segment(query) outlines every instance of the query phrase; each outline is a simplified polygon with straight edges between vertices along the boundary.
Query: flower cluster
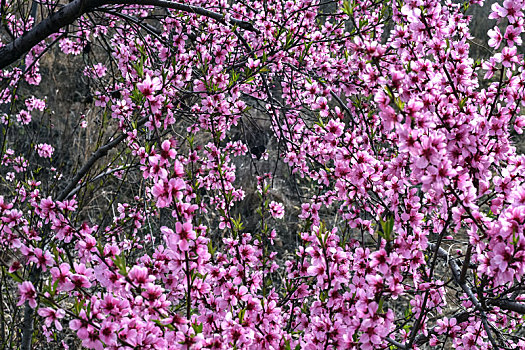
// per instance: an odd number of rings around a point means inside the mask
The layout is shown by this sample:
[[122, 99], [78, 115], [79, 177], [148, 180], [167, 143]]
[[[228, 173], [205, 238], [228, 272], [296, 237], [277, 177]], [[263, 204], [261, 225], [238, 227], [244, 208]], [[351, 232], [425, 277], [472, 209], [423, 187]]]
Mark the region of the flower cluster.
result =
[[[517, 151], [514, 136], [525, 127], [525, 66], [521, 51], [525, 2], [512, 0], [492, 4], [489, 18], [498, 22], [488, 33], [489, 58], [471, 58], [468, 8], [483, 1], [456, 3], [448, 0], [372, 1], [253, 0], [239, 2], [191, 0], [184, 4], [157, 3], [165, 8], [101, 1], [86, 14], [71, 10], [79, 2], [72, 2], [56, 13], [75, 13], [73, 33], [63, 27], [31, 48], [20, 62], [3, 63], [2, 54], [12, 46], [0, 40], [0, 116], [3, 139], [0, 154], [0, 176], [3, 180], [0, 202], [0, 264], [14, 284], [1, 285], [0, 294], [15, 284], [19, 292], [7, 319], [24, 326], [18, 334], [6, 329], [6, 341], [27, 343], [42, 333], [48, 342], [58, 342], [67, 327], [87, 349], [418, 349], [426, 346], [465, 349], [525, 349], [525, 339], [521, 335], [525, 305], [522, 281], [525, 271], [525, 157]], [[56, 42], [63, 55], [83, 55], [85, 66], [80, 70], [91, 83], [93, 124], [82, 114], [72, 127], [52, 113], [50, 99], [38, 95], [22, 97], [28, 84], [35, 90], [42, 80], [41, 60]], [[7, 0], [2, 6], [9, 37], [32, 38], [34, 18], [18, 11], [17, 2]], [[80, 138], [99, 135], [93, 151], [73, 157], [65, 145], [42, 132], [47, 125], [52, 136], [58, 126]], [[54, 0], [36, 4], [44, 15], [56, 16]]]

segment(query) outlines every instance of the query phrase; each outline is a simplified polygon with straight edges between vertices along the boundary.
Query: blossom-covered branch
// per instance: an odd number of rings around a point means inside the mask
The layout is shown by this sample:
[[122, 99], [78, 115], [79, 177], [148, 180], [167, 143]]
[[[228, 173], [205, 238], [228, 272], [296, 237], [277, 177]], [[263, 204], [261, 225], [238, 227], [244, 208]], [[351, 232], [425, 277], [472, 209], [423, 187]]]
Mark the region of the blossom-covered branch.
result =
[[[92, 12], [105, 5], [134, 5], [155, 6], [173, 9], [197, 14], [214, 19], [222, 23], [226, 24], [224, 15], [196, 6], [187, 5], [170, 1], [158, 0], [137, 0], [133, 1], [115, 0], [74, 0], [69, 3], [47, 17], [23, 34], [11, 42], [0, 48], [0, 69], [5, 68], [19, 59], [25, 54], [42, 41], [54, 34], [67, 25], [71, 24], [83, 15], [87, 13]], [[235, 19], [230, 19], [231, 24], [249, 31], [258, 32], [251, 23]]]

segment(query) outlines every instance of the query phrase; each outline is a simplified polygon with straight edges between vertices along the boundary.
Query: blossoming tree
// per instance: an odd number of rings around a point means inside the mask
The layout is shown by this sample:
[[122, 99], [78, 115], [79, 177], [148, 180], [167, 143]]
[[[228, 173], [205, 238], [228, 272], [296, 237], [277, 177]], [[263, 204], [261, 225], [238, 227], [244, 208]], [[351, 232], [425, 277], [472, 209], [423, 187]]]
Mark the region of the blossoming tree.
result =
[[[0, 285], [0, 341], [3, 347], [29, 349], [45, 341], [54, 346], [67, 346], [66, 335], [74, 335], [85, 349], [113, 349], [414, 349], [432, 347], [467, 349], [525, 349], [523, 334], [525, 254], [525, 158], [516, 151], [513, 137], [522, 132], [525, 122], [519, 106], [525, 102], [524, 58], [518, 51], [524, 26], [524, 1], [508, 0], [492, 5], [489, 18], [498, 22], [489, 32], [486, 60], [469, 57], [468, 7], [483, 5], [481, 1], [269, 0], [213, 1], [124, 0], [22, 1], [2, 0], [0, 8], [0, 179], [0, 229], [2, 281]], [[80, 65], [94, 99], [90, 108], [97, 121], [88, 126], [84, 115], [73, 115], [73, 129], [59, 146], [60, 133], [67, 132], [63, 116], [57, 116], [37, 88], [59, 72], [41, 66], [50, 53]], [[94, 127], [97, 138], [77, 166], [63, 156], [75, 138], [86, 136], [85, 129]], [[297, 193], [283, 202], [271, 192], [278, 168]], [[107, 211], [88, 207], [92, 196], [105, 196], [99, 185], [104, 181], [121, 191], [97, 203], [107, 203]], [[248, 230], [242, 208], [248, 204], [248, 190], [256, 194], [257, 223]], [[284, 233], [296, 237], [288, 255], [275, 244]], [[255, 142], [266, 135], [245, 136], [251, 124], [267, 130], [271, 141]], [[253, 181], [238, 181], [241, 172]]]

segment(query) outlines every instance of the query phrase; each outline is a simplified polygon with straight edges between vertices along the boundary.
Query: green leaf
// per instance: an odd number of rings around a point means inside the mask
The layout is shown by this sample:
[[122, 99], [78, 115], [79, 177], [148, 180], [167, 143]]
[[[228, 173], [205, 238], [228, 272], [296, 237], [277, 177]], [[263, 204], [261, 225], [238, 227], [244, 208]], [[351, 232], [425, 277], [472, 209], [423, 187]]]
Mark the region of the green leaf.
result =
[[13, 273], [8, 273], [10, 272], [6, 273], [15, 281], [19, 283], [21, 283], [25, 280], [23, 280], [17, 275]]
[[120, 273], [125, 276], [127, 275], [127, 271], [126, 260], [124, 255], [118, 255], [120, 256], [116, 256], [113, 260], [115, 264], [119, 270], [119, 274]]
[[396, 106], [400, 109], [398, 110], [403, 110], [404, 108], [405, 103], [402, 101], [397, 97], [396, 96], [394, 100], [396, 104]]
[[237, 219], [233, 218], [231, 218], [231, 220], [234, 226], [234, 229], [237, 231], [241, 231], [244, 227], [243, 223], [242, 222], [242, 218], [240, 214], [239, 214]]
[[387, 217], [385, 221], [384, 222], [382, 218], [379, 219], [382, 230], [382, 232], [378, 232], [380, 236], [388, 241], [392, 240], [392, 235], [394, 223], [394, 217], [391, 215]]
[[462, 108], [464, 107], [466, 102], [467, 102], [467, 97], [466, 97], [462, 99], [459, 104], [460, 109], [464, 109]]
[[239, 311], [239, 323], [242, 324], [245, 314], [245, 309], [243, 309]]
[[383, 307], [384, 301], [385, 300], [381, 297], [379, 301], [378, 308], [378, 313], [384, 313]]
[[208, 243], [208, 252], [213, 256], [215, 252], [216, 249], [214, 248], [211, 240], [209, 240]]
[[353, 6], [351, 6], [349, 0], [344, 0], [343, 3], [343, 11], [346, 15], [351, 16], [353, 15]]
[[287, 37], [286, 35], [286, 40], [285, 49], [289, 48], [292, 44], [293, 34], [292, 32], [288, 32]]
[[232, 71], [231, 75], [231, 79], [230, 81], [232, 86], [238, 79], [238, 74], [234, 71]]
[[193, 324], [192, 326], [195, 332], [195, 334], [196, 334], [202, 333], [203, 328], [203, 324], [201, 323], [197, 324]]
[[323, 290], [324, 291], [321, 291], [319, 295], [319, 299], [321, 302], [325, 302], [326, 301], [328, 297], [327, 292]]
[[411, 318], [412, 314], [412, 312], [410, 308], [411, 307], [407, 307], [405, 310], [405, 311], [404, 315], [407, 320]]

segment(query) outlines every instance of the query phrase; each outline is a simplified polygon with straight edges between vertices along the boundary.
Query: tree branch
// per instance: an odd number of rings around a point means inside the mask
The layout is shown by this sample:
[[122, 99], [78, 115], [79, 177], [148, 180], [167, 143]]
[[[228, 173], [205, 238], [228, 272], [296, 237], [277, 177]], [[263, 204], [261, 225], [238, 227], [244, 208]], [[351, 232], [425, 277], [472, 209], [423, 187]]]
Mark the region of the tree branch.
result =
[[492, 305], [497, 306], [502, 309], [516, 312], [520, 314], [525, 315], [525, 304], [509, 300], [494, 299], [496, 300], [491, 300], [487, 301], [487, 303]]
[[[203, 7], [192, 6], [165, 0], [108, 0], [103, 2], [108, 5], [115, 4], [119, 4], [128, 5], [133, 4], [149, 6], [153, 6], [178, 10], [190, 13], [193, 13], [214, 19], [223, 24], [226, 24], [225, 15], [202, 8]], [[260, 33], [260, 31], [253, 26], [250, 22], [235, 19], [231, 18], [230, 22], [238, 27], [251, 32]]]
[[[34, 309], [30, 306], [28, 300], [24, 304], [24, 317], [21, 330], [22, 336], [20, 347], [21, 350], [30, 350], [33, 336], [34, 328]], [[41, 273], [41, 269], [35, 266], [32, 266], [30, 275], [29, 279], [36, 289]]]
[[89, 0], [75, 0], [70, 3], [40, 22], [30, 30], [7, 45], [0, 49], [0, 69], [3, 69], [21, 57], [39, 43], [51, 35], [58, 32], [62, 28], [72, 23], [83, 14], [86, 12], [86, 4]]
[[[223, 24], [226, 24], [225, 15], [202, 8], [164, 0], [73, 0], [72, 2], [63, 7], [40, 22], [22, 36], [17, 38], [13, 41], [0, 49], [0, 70], [15, 62], [39, 43], [51, 35], [56, 33], [62, 28], [72, 23], [85, 13], [96, 11], [98, 7], [106, 5], [147, 5], [168, 8], [193, 13], [214, 19]], [[250, 22], [234, 19], [230, 19], [230, 23], [248, 31], [260, 33]]]

